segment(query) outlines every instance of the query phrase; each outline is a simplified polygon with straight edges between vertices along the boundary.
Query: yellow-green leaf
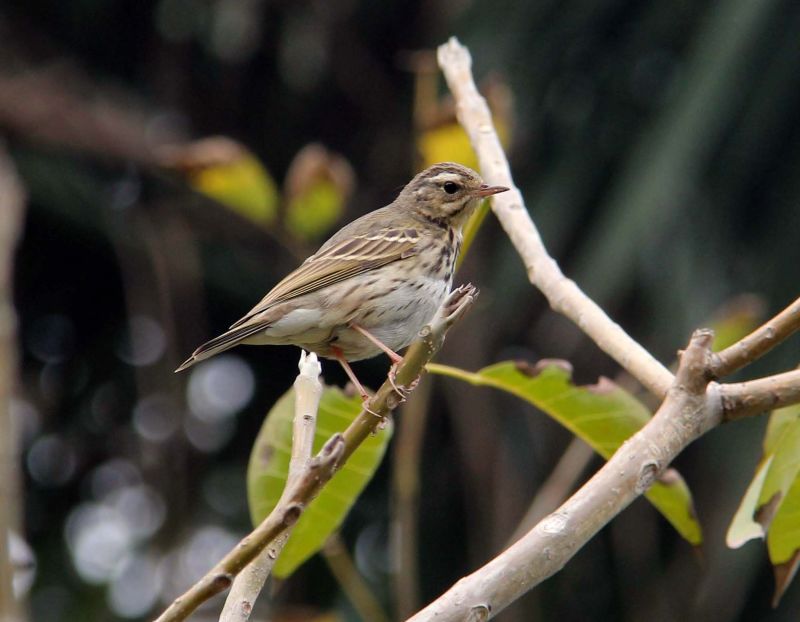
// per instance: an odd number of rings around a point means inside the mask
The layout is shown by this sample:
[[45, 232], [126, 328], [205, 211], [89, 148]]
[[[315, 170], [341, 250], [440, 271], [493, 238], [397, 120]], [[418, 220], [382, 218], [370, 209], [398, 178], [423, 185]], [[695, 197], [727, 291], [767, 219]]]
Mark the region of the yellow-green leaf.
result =
[[248, 153], [236, 160], [200, 169], [190, 176], [191, 184], [199, 191], [211, 197], [247, 218], [261, 225], [269, 225], [274, 221], [277, 214], [278, 196], [277, 187], [266, 169], [256, 157]]
[[316, 239], [327, 233], [340, 218], [343, 212], [345, 198], [335, 184], [327, 180], [318, 180], [289, 202], [286, 215], [286, 228], [298, 238], [311, 240]]
[[770, 417], [763, 443], [763, 456], [745, 495], [732, 521], [727, 540], [729, 546], [739, 546], [750, 539], [766, 537], [768, 553], [774, 570], [776, 584], [773, 602], [775, 606], [793, 579], [800, 564], [800, 404], [775, 410]]
[[[427, 369], [432, 372], [457, 378], [475, 385], [493, 387], [515, 395], [540, 409], [586, 442], [604, 458], [610, 457], [624, 441], [641, 428], [651, 418], [648, 409], [632, 395], [608, 379], [603, 378], [594, 386], [577, 386], [572, 382], [570, 365], [563, 361], [542, 361], [535, 366], [522, 362], [507, 361], [493, 365], [473, 373], [456, 368], [437, 364], [428, 364]], [[702, 542], [701, 529], [694, 512], [690, 491], [676, 471], [670, 469], [662, 480], [652, 486], [646, 496], [684, 538], [695, 546]]]
[[[366, 439], [305, 510], [293, 530], [273, 570], [273, 575], [280, 578], [290, 575], [296, 568], [320, 549], [332, 532], [336, 531], [380, 464], [392, 432], [392, 427], [390, 422], [384, 429]], [[253, 524], [259, 524], [276, 505], [285, 485], [291, 453], [292, 423], [294, 412], [294, 392], [292, 388], [279, 399], [269, 413], [258, 435], [251, 453], [247, 476], [248, 500]], [[326, 387], [321, 398], [314, 441], [314, 453], [335, 433], [343, 431], [361, 410], [361, 399], [357, 396], [347, 398], [339, 388]]]
[[800, 470], [800, 409], [794, 408], [795, 412], [795, 421], [785, 426], [775, 445], [772, 460], [759, 495], [755, 518], [763, 525], [765, 530], [769, 529], [772, 520], [784, 501]]
[[279, 197], [276, 185], [269, 173], [257, 157], [243, 145], [225, 136], [213, 136], [182, 145], [172, 145], [163, 149], [159, 156], [161, 164], [167, 168], [180, 172], [195, 190], [210, 197], [243, 216], [261, 225], [270, 225], [276, 220]]
[[753, 518], [762, 486], [773, 457], [771, 455], [761, 461], [751, 482], [732, 520], [726, 535], [726, 544], [731, 548], [738, 548], [751, 539], [763, 538], [764, 532], [762, 525]]
[[776, 583], [773, 601], [775, 607], [793, 579], [800, 564], [800, 477], [796, 477], [792, 486], [787, 493], [784, 501], [781, 505], [771, 524], [767, 538], [767, 544], [769, 557], [774, 569]]
[[288, 170], [285, 182], [285, 198], [287, 207], [285, 221], [286, 228], [297, 238], [308, 241], [317, 239], [328, 233], [341, 217], [346, 203], [351, 195], [355, 185], [355, 175], [349, 162], [342, 156], [330, 151], [320, 144], [311, 143], [299, 151], [294, 158]]
[[714, 338], [713, 347], [714, 351], [719, 351], [732, 345], [748, 334], [761, 324], [766, 310], [766, 303], [760, 296], [753, 294], [742, 294], [731, 299], [717, 309], [713, 316], [707, 324], [714, 332]]
[[800, 518], [800, 441], [800, 406], [796, 405], [774, 411], [770, 417], [763, 443], [763, 455], [755, 474], [729, 527], [727, 539], [728, 545], [735, 548], [751, 539], [767, 537], [770, 558], [774, 565], [786, 562], [800, 549], [800, 523], [794, 522]]
[[[454, 120], [421, 132], [418, 141], [418, 149], [422, 157], [423, 166], [427, 167], [437, 163], [447, 161], [456, 162], [477, 170], [479, 166], [477, 158], [473, 150], [468, 136], [460, 124]], [[494, 116], [493, 121], [502, 145], [507, 146], [509, 138], [509, 125], [504, 119]]]

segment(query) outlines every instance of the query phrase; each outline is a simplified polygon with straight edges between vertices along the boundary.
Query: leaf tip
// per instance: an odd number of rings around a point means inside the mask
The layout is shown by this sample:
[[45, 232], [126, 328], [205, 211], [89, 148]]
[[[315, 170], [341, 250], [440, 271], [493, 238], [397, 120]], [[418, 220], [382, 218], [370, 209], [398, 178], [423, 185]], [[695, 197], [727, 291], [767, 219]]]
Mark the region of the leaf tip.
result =
[[796, 549], [793, 554], [786, 562], [773, 565], [775, 580], [775, 590], [771, 604], [773, 608], [777, 608], [782, 597], [795, 576], [800, 565], [800, 549]]
[[547, 358], [538, 360], [534, 365], [525, 360], [518, 360], [514, 362], [515, 368], [521, 373], [529, 377], [534, 378], [543, 372], [547, 368], [552, 367], [556, 367], [570, 376], [572, 375], [573, 369], [572, 365], [568, 361], [561, 359], [554, 359]]

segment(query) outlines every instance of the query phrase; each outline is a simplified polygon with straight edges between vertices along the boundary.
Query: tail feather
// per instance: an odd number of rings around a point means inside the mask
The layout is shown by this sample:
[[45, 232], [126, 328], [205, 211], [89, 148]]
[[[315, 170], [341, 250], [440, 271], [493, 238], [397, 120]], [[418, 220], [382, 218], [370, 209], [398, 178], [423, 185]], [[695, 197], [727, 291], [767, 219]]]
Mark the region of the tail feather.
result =
[[245, 326], [230, 330], [203, 344], [194, 351], [192, 355], [175, 370], [176, 373], [186, 369], [199, 362], [231, 348], [239, 344], [243, 340], [265, 329], [264, 324], [257, 324], [255, 325]]

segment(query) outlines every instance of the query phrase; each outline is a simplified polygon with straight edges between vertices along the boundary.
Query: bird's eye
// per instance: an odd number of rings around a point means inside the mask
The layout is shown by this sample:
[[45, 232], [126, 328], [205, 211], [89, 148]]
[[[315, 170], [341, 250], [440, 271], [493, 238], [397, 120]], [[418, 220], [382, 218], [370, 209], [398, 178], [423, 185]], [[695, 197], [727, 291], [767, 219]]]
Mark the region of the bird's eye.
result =
[[459, 186], [457, 183], [453, 182], [446, 182], [443, 186], [444, 191], [449, 194], [453, 194], [457, 192], [459, 190]]

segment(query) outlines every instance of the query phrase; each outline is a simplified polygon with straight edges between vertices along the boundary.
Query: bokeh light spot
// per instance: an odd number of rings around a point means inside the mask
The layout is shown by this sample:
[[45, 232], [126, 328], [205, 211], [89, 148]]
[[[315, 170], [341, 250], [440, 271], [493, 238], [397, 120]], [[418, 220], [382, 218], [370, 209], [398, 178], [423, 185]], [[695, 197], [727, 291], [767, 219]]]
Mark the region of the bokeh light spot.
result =
[[208, 422], [214, 422], [229, 418], [242, 409], [252, 398], [255, 387], [255, 378], [249, 366], [239, 356], [229, 354], [214, 358], [197, 367], [190, 377], [187, 400], [191, 411], [198, 419]]
[[76, 459], [74, 451], [63, 439], [56, 435], [46, 435], [37, 439], [28, 451], [26, 459], [27, 468], [32, 478], [42, 486], [60, 486], [68, 482], [74, 476], [76, 465]]
[[120, 359], [129, 364], [136, 366], [145, 366], [156, 362], [164, 353], [166, 346], [166, 340], [164, 332], [160, 324], [150, 317], [139, 315], [134, 315], [129, 319], [127, 335], [119, 342], [116, 352]]

